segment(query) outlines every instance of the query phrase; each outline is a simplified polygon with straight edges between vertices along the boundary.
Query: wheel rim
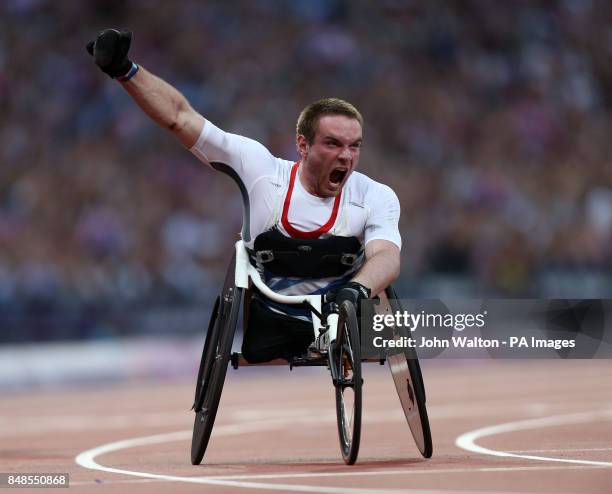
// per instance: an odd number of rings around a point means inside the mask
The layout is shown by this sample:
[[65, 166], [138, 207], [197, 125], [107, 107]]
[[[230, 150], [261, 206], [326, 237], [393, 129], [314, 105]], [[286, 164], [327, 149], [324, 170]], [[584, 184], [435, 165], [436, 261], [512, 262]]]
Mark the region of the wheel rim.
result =
[[336, 379], [335, 383], [336, 399], [336, 408], [340, 443], [343, 460], [349, 465], [354, 464], [357, 458], [360, 440], [361, 418], [361, 390], [362, 386], [361, 371], [358, 342], [359, 342], [358, 328], [354, 308], [350, 306], [341, 308], [337, 336], [333, 351], [333, 363]]
[[354, 385], [354, 377], [351, 346], [347, 337], [340, 348], [339, 365], [340, 377], [344, 383], [340, 385], [339, 394], [340, 404], [342, 415], [342, 423], [345, 446], [346, 450], [350, 449], [353, 437], [354, 422], [355, 416], [355, 407], [356, 399]]

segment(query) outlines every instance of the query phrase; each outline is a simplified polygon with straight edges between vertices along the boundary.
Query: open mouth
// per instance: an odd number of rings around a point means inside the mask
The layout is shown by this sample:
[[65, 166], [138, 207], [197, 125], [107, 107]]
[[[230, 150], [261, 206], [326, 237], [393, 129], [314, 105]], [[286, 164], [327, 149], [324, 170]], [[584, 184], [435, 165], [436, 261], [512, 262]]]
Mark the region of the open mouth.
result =
[[348, 171], [347, 169], [334, 169], [330, 174], [330, 182], [334, 185], [340, 185], [344, 179]]

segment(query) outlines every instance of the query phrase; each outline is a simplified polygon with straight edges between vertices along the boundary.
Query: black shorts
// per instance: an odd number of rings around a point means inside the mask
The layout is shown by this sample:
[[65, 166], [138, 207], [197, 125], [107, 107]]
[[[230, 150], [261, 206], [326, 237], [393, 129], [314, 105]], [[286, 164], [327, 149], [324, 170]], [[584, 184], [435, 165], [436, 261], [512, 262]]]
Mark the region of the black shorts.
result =
[[314, 340], [314, 336], [312, 323], [296, 319], [292, 317], [277, 313], [265, 306], [259, 296], [255, 294], [251, 298], [249, 305], [242, 346], [242, 355], [248, 363], [261, 363], [280, 358], [289, 360], [293, 357], [305, 354], [310, 344]]

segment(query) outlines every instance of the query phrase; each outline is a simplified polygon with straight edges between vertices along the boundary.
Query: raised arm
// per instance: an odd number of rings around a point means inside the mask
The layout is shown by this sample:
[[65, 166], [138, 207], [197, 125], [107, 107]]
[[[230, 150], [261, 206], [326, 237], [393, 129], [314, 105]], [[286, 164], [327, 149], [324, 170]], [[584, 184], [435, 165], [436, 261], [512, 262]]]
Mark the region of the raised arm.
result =
[[156, 123], [172, 132], [187, 149], [191, 148], [196, 142], [202, 131], [205, 121], [204, 117], [193, 109], [185, 97], [174, 87], [145, 69], [141, 66], [137, 72], [130, 80], [120, 83], [144, 112]]
[[112, 78], [117, 79], [138, 105], [154, 122], [172, 132], [186, 148], [190, 148], [195, 144], [202, 131], [205, 121], [204, 117], [194, 110], [186, 99], [177, 89], [145, 69], [135, 64], [127, 57], [131, 41], [131, 33], [127, 31], [120, 32], [112, 29], [107, 29], [99, 33], [96, 39], [87, 45], [87, 50], [94, 58], [95, 63], [108, 75]]

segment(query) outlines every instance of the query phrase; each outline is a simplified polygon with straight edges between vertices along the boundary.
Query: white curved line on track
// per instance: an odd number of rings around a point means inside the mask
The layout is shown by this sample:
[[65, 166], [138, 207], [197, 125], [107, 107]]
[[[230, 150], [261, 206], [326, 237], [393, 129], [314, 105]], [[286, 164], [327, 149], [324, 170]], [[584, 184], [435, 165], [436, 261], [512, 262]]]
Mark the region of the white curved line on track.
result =
[[[247, 481], [241, 480], [239, 475], [236, 479], [220, 476], [196, 477], [177, 476], [136, 471], [104, 466], [99, 464], [95, 459], [100, 455], [131, 448], [191, 439], [191, 431], [187, 430], [123, 440], [100, 446], [83, 452], [76, 456], [75, 462], [84, 468], [152, 480], [184, 482], [250, 489], [259, 489], [314, 493], [323, 494], [396, 494], [400, 493], [409, 494], [470, 494], [465, 491], [439, 490], [362, 488], [270, 483]], [[267, 420], [251, 421], [244, 423], [217, 426], [214, 432], [216, 436], [224, 436], [239, 435], [244, 433], [278, 429], [297, 422], [315, 422], [320, 423], [320, 417], [310, 415], [283, 420], [277, 417]], [[271, 475], [261, 475], [262, 479], [267, 478], [271, 479], [286, 478], [313, 477], [406, 474], [411, 472], [407, 470], [395, 471], [384, 470], [379, 472], [370, 471], [362, 472], [357, 471], [328, 473]]]
[[[189, 439], [192, 431], [178, 431], [178, 432], [128, 439], [111, 443], [80, 453], [75, 459], [76, 463], [86, 468], [105, 472], [158, 480], [173, 481], [250, 489], [260, 489], [315, 493], [324, 494], [364, 494], [387, 493], [392, 494], [399, 493], [414, 494], [418, 493], [431, 494], [464, 494], [458, 491], [418, 490], [391, 489], [385, 490], [378, 489], [346, 488], [327, 486], [318, 486], [254, 482], [206, 477], [186, 477], [135, 471], [103, 466], [96, 462], [95, 458], [100, 455], [133, 447], [144, 446]], [[290, 420], [280, 420], [276, 418], [272, 420], [251, 421], [247, 423], [232, 425], [223, 425], [215, 428], [215, 436], [224, 436], [237, 435], [250, 432], [279, 429], [288, 424], [295, 424], [298, 417], [294, 417]], [[313, 419], [312, 416], [303, 418], [307, 421]]]
[[[249, 489], [260, 489], [333, 494], [406, 493], [441, 494], [462, 494], [462, 491], [435, 490], [390, 489], [344, 488], [339, 487], [255, 482], [246, 482], [239, 478], [265, 479], [336, 476], [387, 475], [393, 474], [404, 475], [417, 472], [409, 470], [391, 470], [359, 472], [330, 472], [326, 474], [310, 474], [306, 473], [273, 475], [233, 476], [186, 477], [128, 470], [100, 465], [95, 459], [100, 455], [131, 448], [191, 439], [191, 430], [128, 439], [107, 444], [80, 453], [75, 459], [76, 463], [85, 468], [146, 479], [204, 484]], [[612, 466], [611, 462], [565, 459], [524, 455], [507, 452], [490, 450], [475, 444], [475, 440], [482, 437], [514, 431], [584, 422], [589, 420], [606, 419], [612, 418], [612, 410], [591, 412], [526, 420], [479, 429], [462, 435], [456, 441], [457, 446], [467, 450], [490, 455], [569, 463], [576, 463], [593, 467], [607, 467]], [[301, 417], [294, 416], [289, 420], [276, 417], [266, 420], [254, 420], [244, 423], [216, 426], [214, 436], [229, 436], [278, 429], [291, 424], [299, 423], [320, 422], [321, 418], [309, 414]], [[537, 469], [542, 467], [495, 467], [476, 469], [457, 469], [456, 474], [462, 471], [509, 471], [519, 469]], [[436, 469], [423, 469], [419, 473], [436, 473]], [[446, 469], [445, 472], [452, 473], [456, 469]]]
[[612, 467], [612, 462], [574, 459], [528, 455], [498, 450], [489, 449], [478, 445], [475, 441], [481, 438], [501, 434], [534, 429], [582, 423], [594, 420], [607, 420], [612, 419], [612, 410], [595, 411], [553, 416], [510, 422], [482, 428], [462, 434], [455, 441], [456, 446], [465, 450], [486, 455], [502, 457], [510, 457], [541, 461], [559, 462], [586, 465]]

